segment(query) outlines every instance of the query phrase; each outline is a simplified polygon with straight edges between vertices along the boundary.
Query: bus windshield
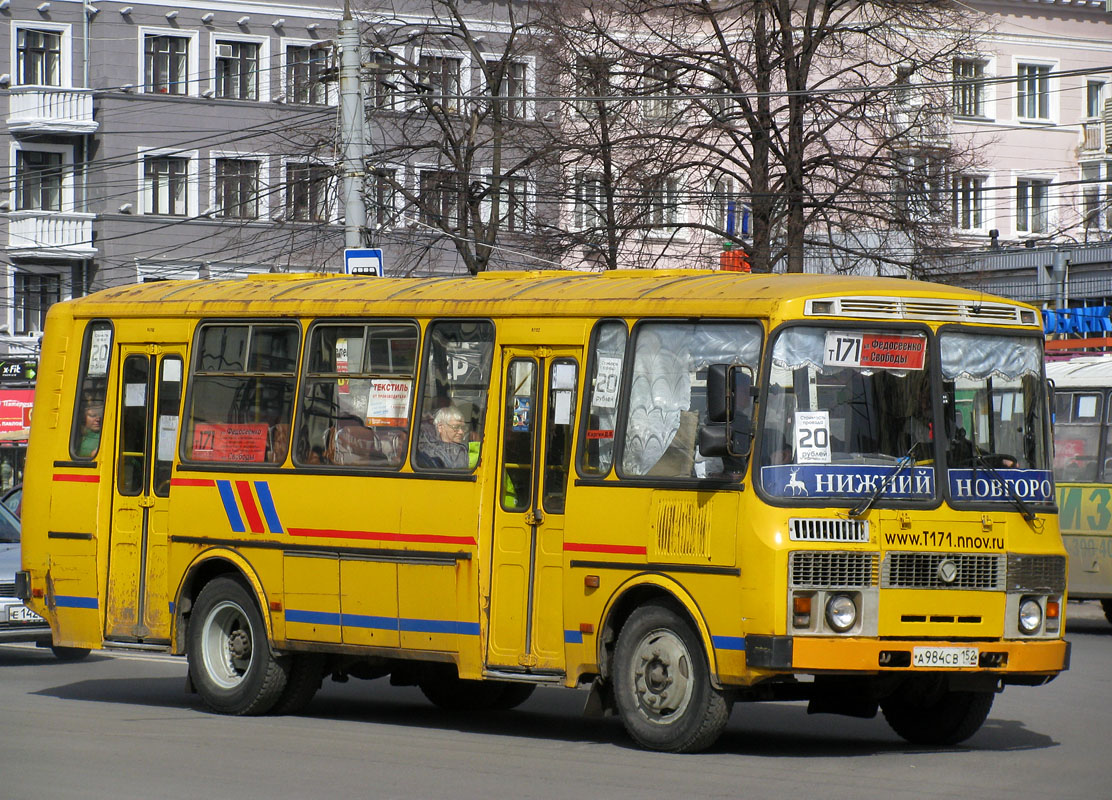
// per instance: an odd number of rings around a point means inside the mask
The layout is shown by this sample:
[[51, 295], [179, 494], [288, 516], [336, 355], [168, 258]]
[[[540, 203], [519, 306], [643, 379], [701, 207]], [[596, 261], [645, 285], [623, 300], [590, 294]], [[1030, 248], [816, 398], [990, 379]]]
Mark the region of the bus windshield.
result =
[[801, 326], [785, 329], [774, 342], [758, 464], [762, 487], [770, 495], [803, 499], [856, 499], [872, 493], [903, 462], [912, 468], [885, 490], [888, 498], [931, 500], [935, 495], [931, 443], [935, 427], [931, 411], [931, 364], [926, 333], [921, 330], [838, 330]]
[[1042, 377], [1042, 351], [1036, 339], [946, 331], [939, 338], [942, 372], [949, 487], [952, 499], [1009, 502], [1017, 495], [1025, 501], [1050, 502], [1053, 494], [1048, 439], [1046, 387]]
[[851, 501], [881, 492], [887, 500], [930, 502], [936, 497], [936, 444], [943, 445], [950, 499], [1014, 503], [1016, 494], [1025, 501], [1049, 502], [1051, 490], [1045, 417], [1046, 399], [1040, 368], [1042, 355], [1037, 340], [956, 331], [943, 333], [938, 339], [942, 404], [933, 401], [933, 340], [922, 330], [831, 329], [800, 326], [784, 330], [772, 345], [770, 374], [757, 467], [762, 488], [773, 497]]

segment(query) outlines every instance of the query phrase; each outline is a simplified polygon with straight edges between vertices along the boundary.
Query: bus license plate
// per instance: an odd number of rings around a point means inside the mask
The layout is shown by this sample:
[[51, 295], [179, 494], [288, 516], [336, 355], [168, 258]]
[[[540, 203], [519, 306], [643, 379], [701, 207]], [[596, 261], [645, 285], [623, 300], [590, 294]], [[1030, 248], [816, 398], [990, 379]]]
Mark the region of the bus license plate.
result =
[[947, 647], [914, 647], [912, 662], [915, 667], [933, 668], [938, 669], [977, 667], [979, 654], [977, 648]]
[[8, 622], [46, 622], [43, 618], [25, 606], [20, 605], [18, 606], [10, 606], [8, 609]]

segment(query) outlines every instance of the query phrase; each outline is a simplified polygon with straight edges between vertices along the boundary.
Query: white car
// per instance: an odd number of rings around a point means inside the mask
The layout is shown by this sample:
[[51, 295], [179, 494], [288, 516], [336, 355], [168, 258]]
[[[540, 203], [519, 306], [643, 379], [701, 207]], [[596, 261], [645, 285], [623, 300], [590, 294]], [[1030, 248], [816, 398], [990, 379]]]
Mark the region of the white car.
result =
[[0, 503], [0, 644], [15, 642], [33, 642], [43, 646], [50, 646], [57, 657], [63, 660], [77, 660], [88, 655], [89, 649], [66, 647], [53, 647], [51, 630], [45, 620], [26, 607], [15, 594], [15, 574], [21, 567], [20, 534], [20, 520], [4, 505]]

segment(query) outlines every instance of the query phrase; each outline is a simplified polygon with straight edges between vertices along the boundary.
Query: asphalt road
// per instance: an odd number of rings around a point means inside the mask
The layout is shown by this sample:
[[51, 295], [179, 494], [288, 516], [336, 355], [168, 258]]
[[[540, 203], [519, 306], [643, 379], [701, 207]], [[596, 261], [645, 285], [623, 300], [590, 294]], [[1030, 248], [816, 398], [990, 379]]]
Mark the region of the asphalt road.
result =
[[726, 732], [711, 752], [692, 755], [661, 755], [634, 749], [616, 719], [592, 720], [579, 716], [586, 693], [559, 689], [540, 690], [516, 711], [476, 718], [449, 715], [429, 705], [416, 689], [390, 687], [385, 681], [328, 682], [304, 714], [292, 717], [234, 718], [207, 713], [185, 689], [185, 660], [165, 656], [95, 653], [81, 663], [62, 664], [48, 652], [21, 645], [0, 645], [0, 799], [151, 798], [170, 800], [321, 798], [568, 798], [602, 800], [617, 798], [883, 798], [887, 800], [937, 798], [1092, 800], [1112, 796], [1109, 744], [1112, 728], [1112, 631], [1096, 604], [1070, 604], [1067, 630], [1074, 647], [1072, 669], [1044, 688], [1012, 687], [998, 697], [984, 728], [963, 746], [937, 749], [910, 746], [894, 735], [883, 721], [807, 715], [803, 704], [736, 705]]

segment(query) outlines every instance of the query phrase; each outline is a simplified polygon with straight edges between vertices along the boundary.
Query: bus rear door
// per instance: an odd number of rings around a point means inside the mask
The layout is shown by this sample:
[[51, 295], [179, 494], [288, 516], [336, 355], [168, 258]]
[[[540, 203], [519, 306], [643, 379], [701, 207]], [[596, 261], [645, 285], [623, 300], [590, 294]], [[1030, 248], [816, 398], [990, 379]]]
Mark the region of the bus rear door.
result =
[[564, 525], [564, 500], [568, 482], [575, 423], [581, 350], [572, 348], [506, 347], [502, 352], [504, 375], [497, 495], [495, 504], [487, 669], [556, 677], [564, 673], [563, 591], [562, 576]]
[[106, 628], [106, 640], [169, 642], [170, 633], [169, 591], [167, 581], [168, 499], [181, 407], [185, 345], [123, 344], [119, 354], [118, 412], [108, 570]]

